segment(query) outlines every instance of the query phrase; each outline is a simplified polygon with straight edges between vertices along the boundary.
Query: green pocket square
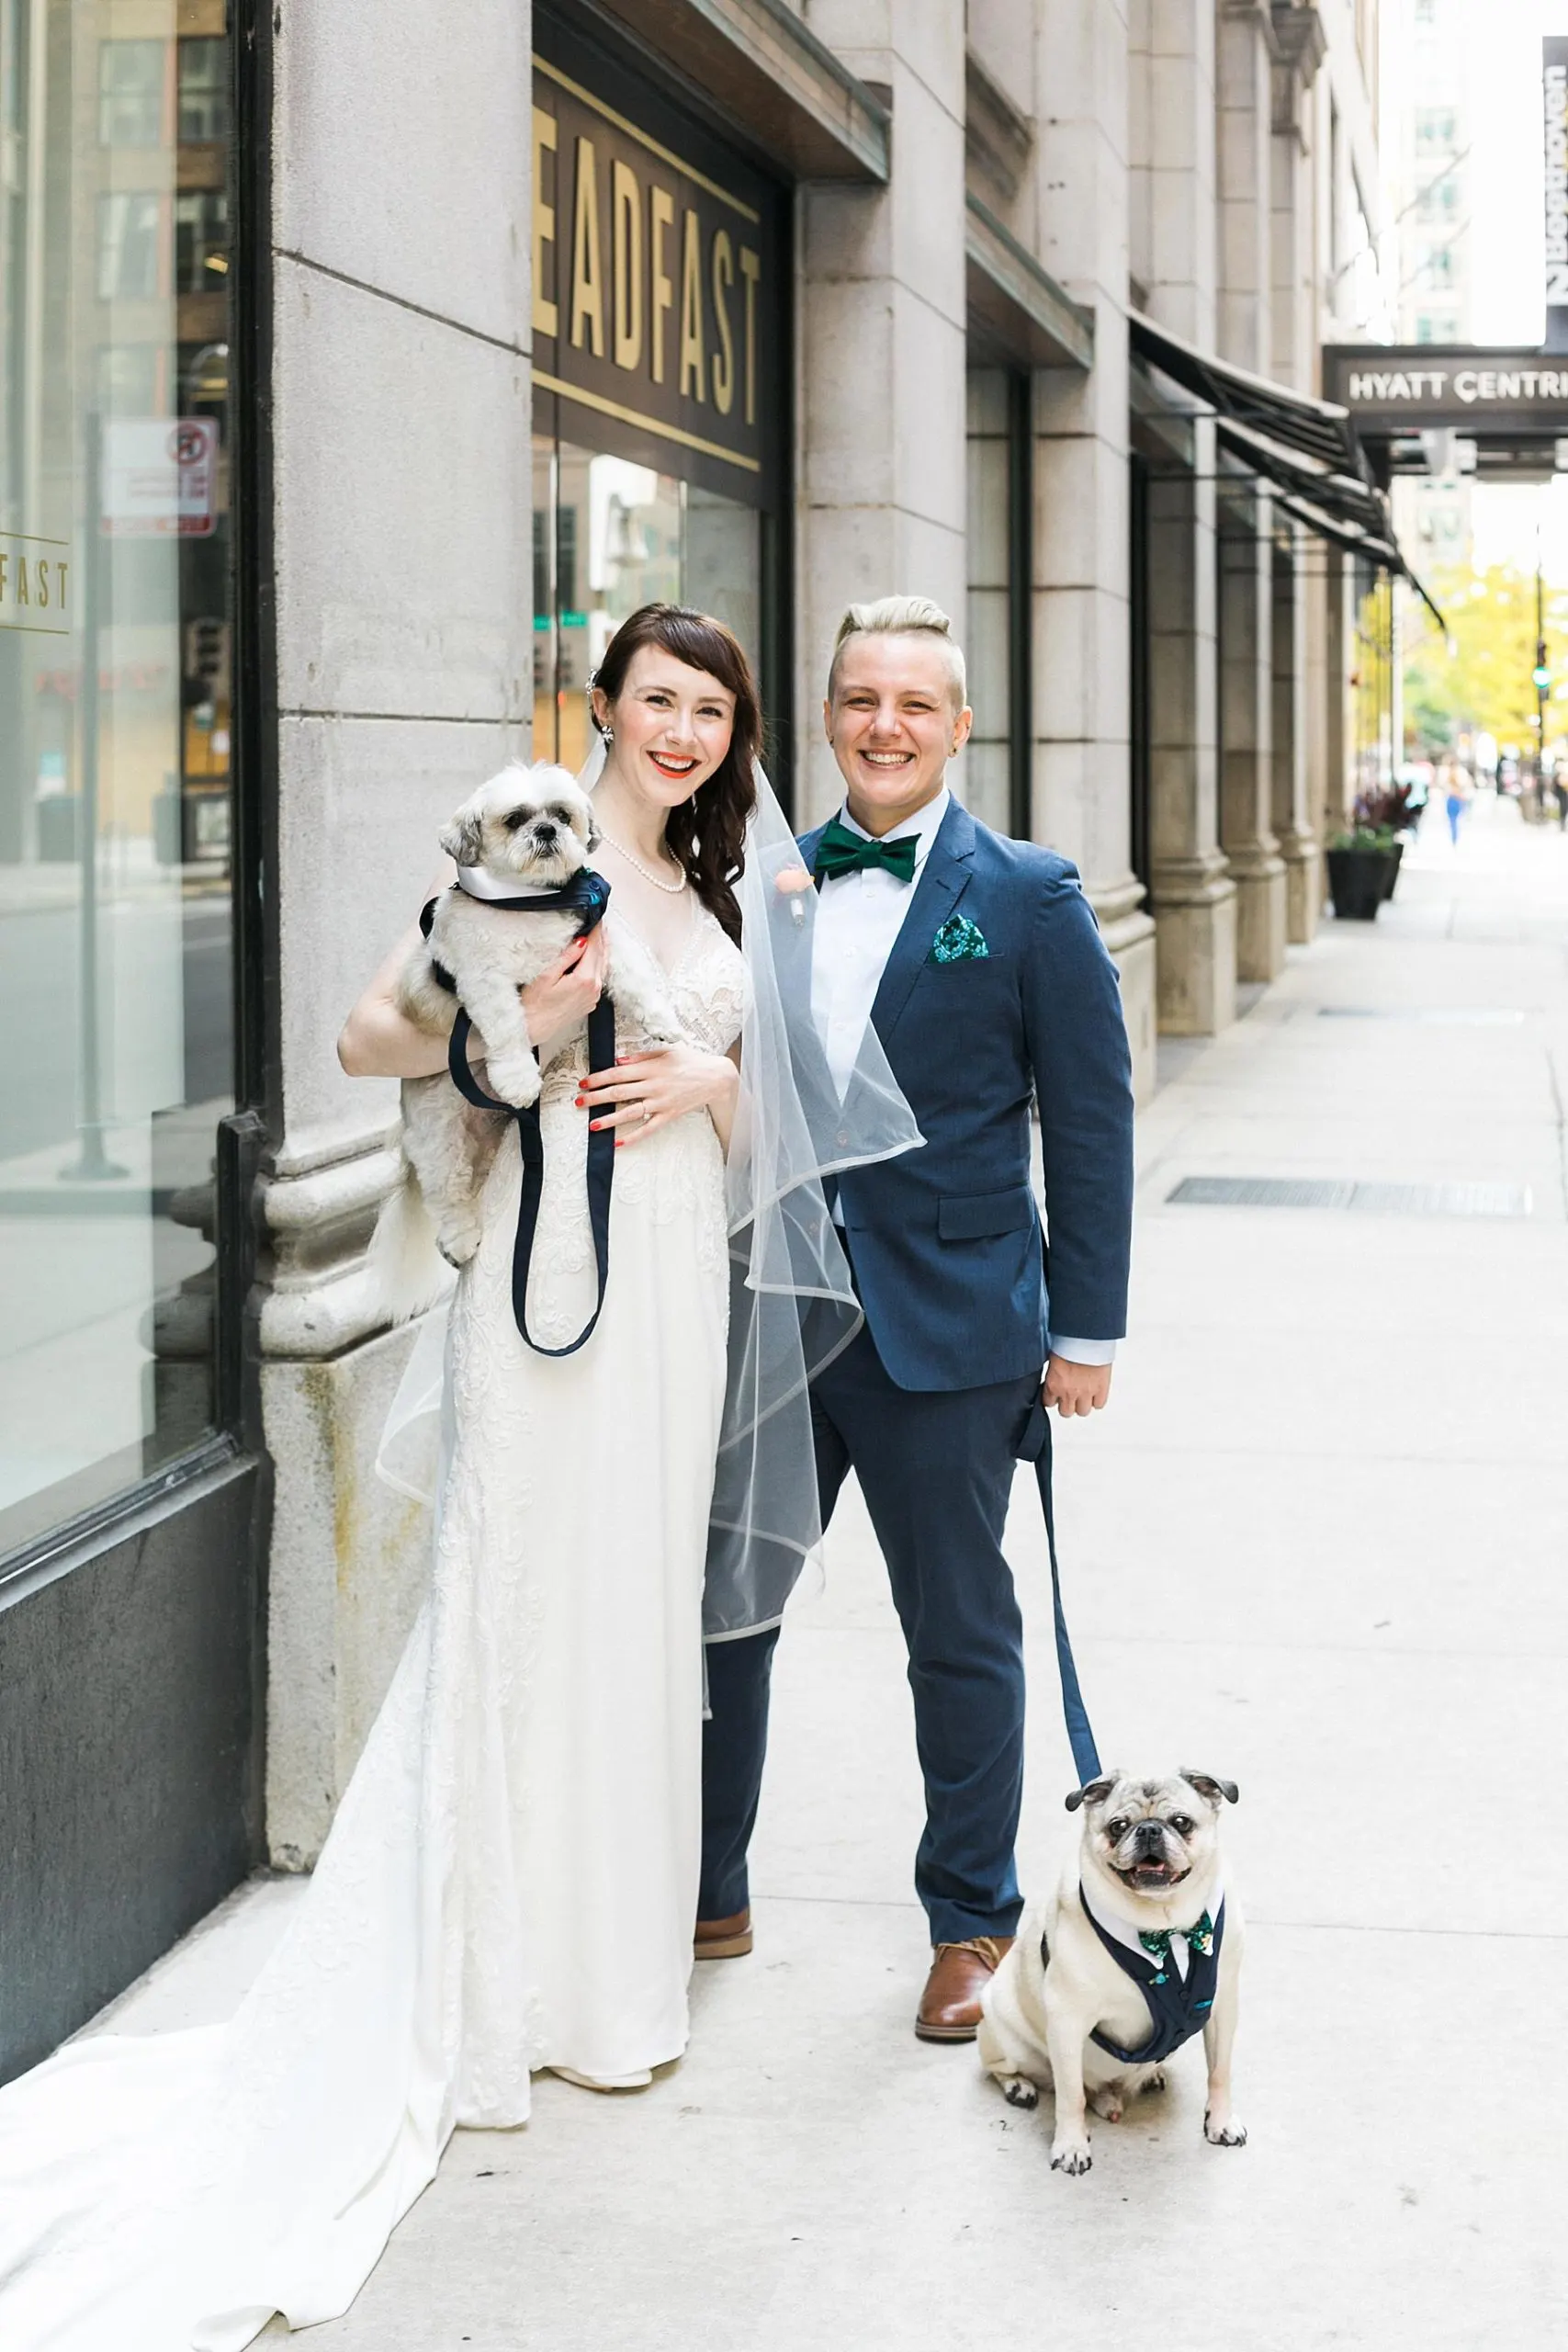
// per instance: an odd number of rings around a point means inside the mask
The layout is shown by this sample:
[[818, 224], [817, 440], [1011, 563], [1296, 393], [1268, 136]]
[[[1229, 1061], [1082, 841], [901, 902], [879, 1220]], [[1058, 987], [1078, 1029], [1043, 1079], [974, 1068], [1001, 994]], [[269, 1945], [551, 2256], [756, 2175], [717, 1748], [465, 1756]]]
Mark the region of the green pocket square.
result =
[[990, 952], [983, 933], [974, 922], [964, 916], [955, 914], [949, 917], [939, 929], [932, 943], [928, 960], [937, 964], [948, 964], [963, 960], [988, 957]]

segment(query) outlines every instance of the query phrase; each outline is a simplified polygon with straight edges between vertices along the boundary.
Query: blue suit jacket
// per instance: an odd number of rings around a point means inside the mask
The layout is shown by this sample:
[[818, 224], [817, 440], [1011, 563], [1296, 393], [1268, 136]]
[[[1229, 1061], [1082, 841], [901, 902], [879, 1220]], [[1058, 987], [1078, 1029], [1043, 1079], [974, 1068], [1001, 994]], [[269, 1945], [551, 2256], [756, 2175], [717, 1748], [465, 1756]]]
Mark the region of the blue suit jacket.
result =
[[[929, 853], [874, 1002], [873, 1022], [926, 1143], [889, 1161], [845, 1172], [838, 1187], [851, 1255], [872, 1336], [891, 1379], [906, 1390], [943, 1391], [1004, 1382], [1042, 1369], [1048, 1331], [1111, 1340], [1124, 1332], [1134, 1182], [1130, 1057], [1116, 973], [1072, 864], [1043, 848], [995, 834], [953, 801]], [[931, 960], [935, 933], [955, 911], [978, 926], [989, 953], [943, 963]], [[1031, 1097], [1039, 1103], [1049, 1238], [1047, 1250], [1031, 1181]], [[812, 865], [821, 829], [799, 840], [807, 865]]]

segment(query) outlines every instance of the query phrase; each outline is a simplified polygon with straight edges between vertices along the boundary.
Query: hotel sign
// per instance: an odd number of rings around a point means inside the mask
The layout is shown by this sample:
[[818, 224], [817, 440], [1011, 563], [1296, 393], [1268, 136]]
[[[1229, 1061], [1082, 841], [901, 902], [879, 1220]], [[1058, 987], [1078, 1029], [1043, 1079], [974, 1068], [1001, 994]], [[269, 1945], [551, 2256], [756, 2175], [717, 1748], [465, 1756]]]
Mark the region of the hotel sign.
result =
[[536, 424], [555, 426], [562, 439], [615, 451], [754, 504], [771, 504], [779, 481], [779, 442], [786, 409], [778, 329], [782, 286], [781, 192], [743, 165], [692, 120], [548, 20], [537, 20], [541, 47], [534, 61], [532, 157], [533, 376]]
[[1324, 351], [1324, 396], [1348, 409], [1352, 423], [1380, 433], [1438, 428], [1539, 430], [1542, 435], [1568, 433], [1568, 356], [1540, 350], [1427, 345], [1393, 347], [1364, 345], [1334, 345]]

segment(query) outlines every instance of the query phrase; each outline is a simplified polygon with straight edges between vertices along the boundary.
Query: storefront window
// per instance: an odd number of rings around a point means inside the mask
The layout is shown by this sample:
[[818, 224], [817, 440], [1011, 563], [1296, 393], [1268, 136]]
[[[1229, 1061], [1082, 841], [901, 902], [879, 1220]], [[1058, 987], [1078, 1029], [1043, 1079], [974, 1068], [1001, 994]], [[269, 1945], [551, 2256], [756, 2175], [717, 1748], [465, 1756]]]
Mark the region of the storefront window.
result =
[[534, 482], [535, 675], [535, 755], [581, 768], [589, 744], [586, 687], [615, 628], [638, 606], [654, 600], [690, 604], [728, 622], [754, 662], [758, 659], [761, 596], [760, 518], [755, 509], [623, 458], [542, 438], [536, 441]]
[[222, 0], [0, 0], [0, 1552], [108, 1499], [199, 1440], [213, 1420], [215, 1127], [231, 1105], [230, 346], [228, 289], [229, 44]]
[[1029, 829], [1029, 424], [1026, 381], [999, 369], [972, 369], [967, 376], [967, 585], [965, 642], [969, 694], [976, 721], [960, 765], [960, 790], [968, 808], [995, 831], [1027, 835]]

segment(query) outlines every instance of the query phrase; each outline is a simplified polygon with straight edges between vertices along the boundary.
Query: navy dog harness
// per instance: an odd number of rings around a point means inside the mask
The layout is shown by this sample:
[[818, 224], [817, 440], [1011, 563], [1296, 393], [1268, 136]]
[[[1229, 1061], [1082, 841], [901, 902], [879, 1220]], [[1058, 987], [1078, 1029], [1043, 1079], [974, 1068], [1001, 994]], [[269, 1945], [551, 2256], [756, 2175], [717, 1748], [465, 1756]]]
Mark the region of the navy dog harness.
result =
[[[1184, 1976], [1179, 1972], [1169, 1948], [1171, 1938], [1162, 1935], [1147, 1939], [1153, 1949], [1147, 1954], [1134, 1951], [1109, 1932], [1090, 1910], [1079, 1886], [1079, 1900], [1085, 1915], [1109, 1953], [1142, 1992], [1151, 2018], [1151, 2036], [1144, 2045], [1131, 2051], [1117, 2044], [1098, 2028], [1091, 2033], [1094, 2042], [1121, 2063], [1138, 2065], [1160, 2064], [1206, 2026], [1214, 2000], [1225, 1913], [1224, 1900], [1208, 1933], [1203, 1933], [1206, 1913], [1187, 1939], [1188, 1966]], [[1049, 1959], [1043, 1937], [1041, 1948], [1043, 1964]]]
[[[517, 1330], [526, 1345], [541, 1355], [559, 1358], [578, 1351], [592, 1333], [602, 1312], [607, 1284], [610, 1213], [616, 1139], [609, 1126], [589, 1132], [587, 1146], [587, 1193], [597, 1272], [597, 1299], [592, 1314], [578, 1336], [564, 1347], [545, 1348], [532, 1339], [526, 1324], [527, 1283], [543, 1188], [544, 1152], [538, 1099], [529, 1106], [511, 1105], [489, 1095], [478, 1083], [468, 1062], [467, 1046], [471, 1026], [467, 1011], [459, 1006], [449, 1042], [448, 1069], [456, 1087], [471, 1104], [502, 1113], [516, 1125], [522, 1162], [522, 1186], [513, 1263], [513, 1306]], [[611, 886], [595, 871], [587, 869], [558, 891], [535, 896], [486, 900], [485, 904], [533, 912], [575, 911], [581, 916], [577, 936], [586, 936], [604, 918]], [[610, 1069], [615, 1061], [615, 1031], [614, 1001], [603, 993], [586, 1023], [590, 1069]], [[435, 901], [432, 899], [421, 914], [421, 932], [429, 938]], [[455, 993], [454, 981], [437, 964], [434, 969], [439, 984]]]

